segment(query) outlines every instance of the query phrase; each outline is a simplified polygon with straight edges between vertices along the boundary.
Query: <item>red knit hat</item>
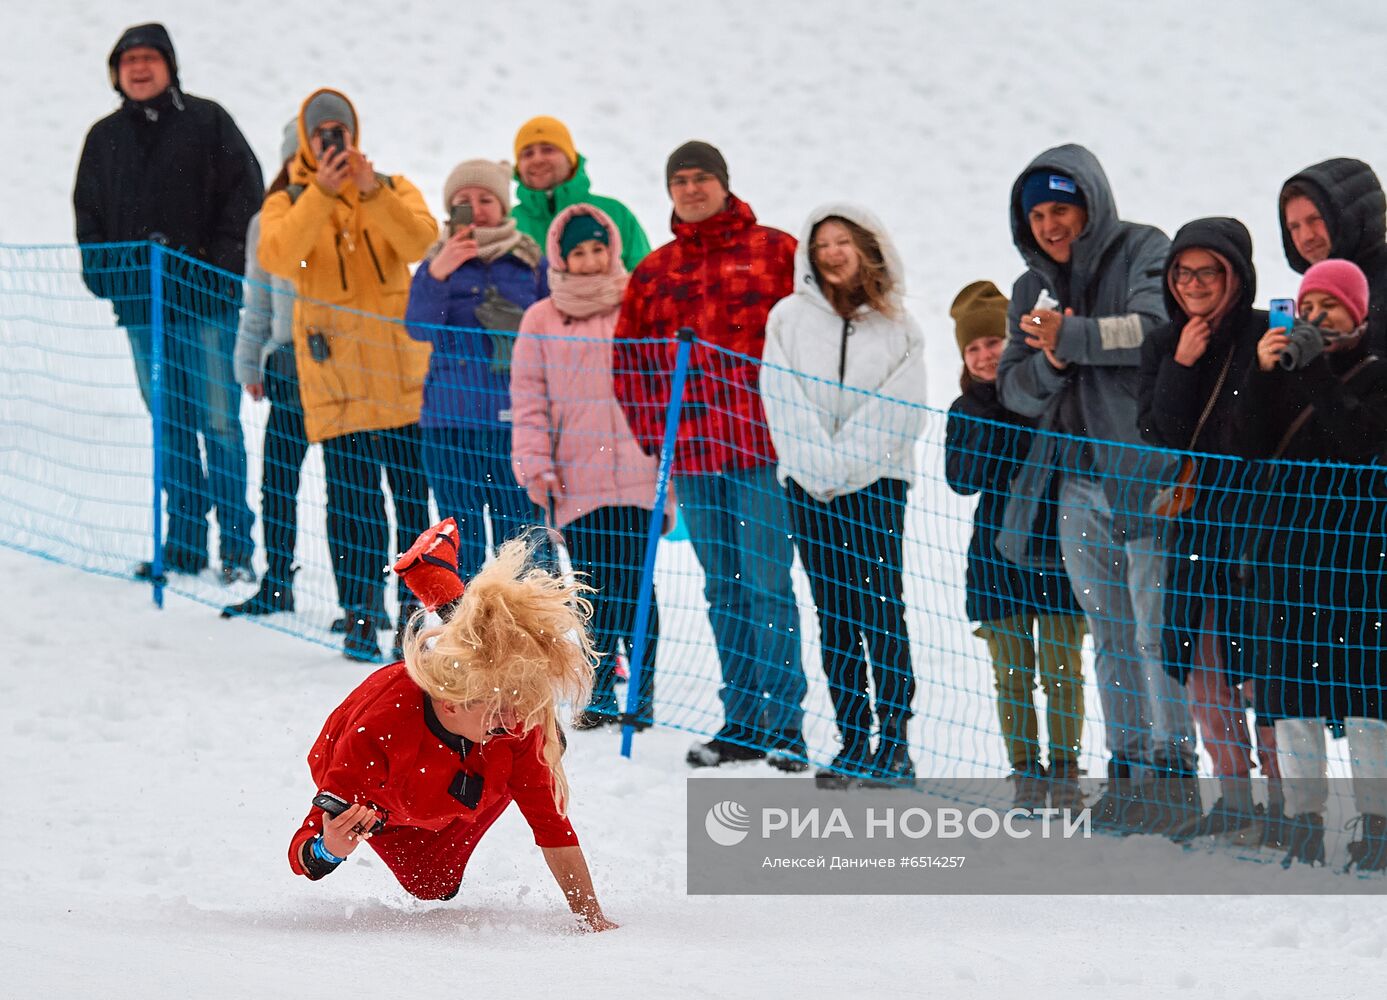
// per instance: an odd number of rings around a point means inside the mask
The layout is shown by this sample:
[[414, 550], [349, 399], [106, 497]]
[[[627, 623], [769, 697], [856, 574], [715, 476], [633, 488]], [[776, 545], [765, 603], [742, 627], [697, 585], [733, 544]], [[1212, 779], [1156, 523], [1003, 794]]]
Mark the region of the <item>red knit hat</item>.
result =
[[1297, 294], [1297, 311], [1299, 311], [1300, 302], [1308, 292], [1319, 292], [1331, 295], [1347, 308], [1356, 326], [1361, 325], [1367, 319], [1369, 307], [1369, 289], [1366, 277], [1360, 268], [1351, 261], [1340, 259], [1328, 259], [1312, 265], [1305, 273]]

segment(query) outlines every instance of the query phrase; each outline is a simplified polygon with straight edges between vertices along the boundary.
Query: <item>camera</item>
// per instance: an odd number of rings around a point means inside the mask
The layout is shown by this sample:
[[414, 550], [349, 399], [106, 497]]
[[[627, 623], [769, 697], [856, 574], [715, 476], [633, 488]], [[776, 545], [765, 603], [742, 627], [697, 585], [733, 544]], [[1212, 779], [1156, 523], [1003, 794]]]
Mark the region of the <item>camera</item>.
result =
[[1279, 358], [1279, 365], [1283, 370], [1290, 371], [1305, 368], [1324, 351], [1324, 335], [1320, 328], [1305, 320], [1296, 320], [1288, 332], [1288, 341]]

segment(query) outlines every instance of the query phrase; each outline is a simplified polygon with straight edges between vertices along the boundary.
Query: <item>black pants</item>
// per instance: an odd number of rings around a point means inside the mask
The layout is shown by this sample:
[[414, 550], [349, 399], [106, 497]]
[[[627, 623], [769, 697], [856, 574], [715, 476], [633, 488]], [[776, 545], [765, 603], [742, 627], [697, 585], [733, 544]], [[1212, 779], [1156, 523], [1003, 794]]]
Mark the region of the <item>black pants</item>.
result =
[[[420, 463], [419, 429], [413, 424], [401, 428], [353, 433], [322, 442], [327, 485], [327, 535], [343, 608], [358, 613], [383, 610], [384, 583], [390, 567], [389, 528], [381, 482], [382, 470], [388, 481], [394, 503], [397, 551], [404, 552], [428, 526], [428, 489]], [[403, 582], [399, 583], [401, 604], [411, 602]]]
[[817, 605], [823, 665], [845, 750], [865, 750], [870, 736], [873, 715], [868, 688], [868, 656], [876, 694], [876, 716], [884, 729], [888, 720], [906, 720], [912, 715], [915, 692], [903, 598], [903, 538], [907, 483], [883, 478], [860, 491], [820, 503], [791, 480], [788, 487], [796, 544]]
[[[603, 506], [590, 512], [563, 528], [575, 572], [589, 574], [586, 581], [598, 590], [591, 597], [594, 610], [591, 626], [595, 645], [602, 654], [590, 706], [599, 711], [614, 714], [619, 711], [614, 687], [617, 641], [625, 641], [629, 657], [634, 657], [634, 633], [647, 536], [651, 512], [635, 506]], [[651, 719], [659, 628], [658, 605], [652, 591], [637, 718]]]
[[276, 350], [267, 361], [264, 372], [264, 392], [270, 404], [263, 445], [261, 512], [267, 560], [267, 578], [279, 584], [289, 584], [297, 537], [297, 495], [301, 479], [301, 468], [308, 449], [292, 346]]

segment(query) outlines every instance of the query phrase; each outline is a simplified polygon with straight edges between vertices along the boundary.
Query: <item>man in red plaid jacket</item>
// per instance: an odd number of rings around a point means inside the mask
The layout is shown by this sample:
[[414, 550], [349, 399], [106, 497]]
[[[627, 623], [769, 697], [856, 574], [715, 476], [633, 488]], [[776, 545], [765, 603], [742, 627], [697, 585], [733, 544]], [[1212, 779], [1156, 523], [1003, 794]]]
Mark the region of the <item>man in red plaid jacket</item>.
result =
[[672, 468], [681, 511], [705, 575], [710, 620], [721, 659], [725, 723], [713, 741], [694, 745], [686, 759], [695, 767], [764, 757], [782, 770], [801, 771], [808, 765], [801, 727], [806, 684], [799, 656], [800, 622], [789, 576], [793, 553], [785, 495], [775, 477], [776, 456], [764, 416], [758, 384], [767, 315], [774, 304], [792, 292], [796, 240], [785, 232], [758, 225], [752, 209], [729, 192], [727, 165], [718, 149], [694, 140], [674, 151], [667, 164], [667, 184], [674, 208], [674, 240], [649, 254], [634, 271], [625, 292], [613, 350], [614, 389], [638, 442], [650, 455], [661, 448], [679, 327], [690, 326], [696, 333]]

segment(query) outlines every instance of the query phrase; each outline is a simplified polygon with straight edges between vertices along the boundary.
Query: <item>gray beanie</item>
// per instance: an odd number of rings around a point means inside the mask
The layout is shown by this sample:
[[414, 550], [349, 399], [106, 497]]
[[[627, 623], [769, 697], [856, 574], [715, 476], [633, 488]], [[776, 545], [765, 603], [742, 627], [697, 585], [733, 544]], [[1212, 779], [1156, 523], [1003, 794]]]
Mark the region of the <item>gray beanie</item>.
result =
[[281, 165], [296, 155], [299, 143], [297, 118], [288, 120], [284, 128], [282, 137], [280, 159]]
[[311, 136], [323, 122], [338, 121], [345, 125], [355, 138], [358, 132], [355, 116], [349, 103], [344, 96], [335, 91], [323, 90], [314, 95], [304, 109], [303, 116], [306, 133]]

